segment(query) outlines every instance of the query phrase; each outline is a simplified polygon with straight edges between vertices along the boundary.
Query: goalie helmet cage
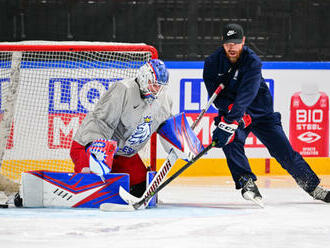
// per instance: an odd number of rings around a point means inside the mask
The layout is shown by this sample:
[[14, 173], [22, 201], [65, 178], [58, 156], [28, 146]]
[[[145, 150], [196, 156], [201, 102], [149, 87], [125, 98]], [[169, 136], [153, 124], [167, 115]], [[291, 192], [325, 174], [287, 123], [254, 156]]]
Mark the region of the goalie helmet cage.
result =
[[[0, 174], [16, 181], [20, 180], [20, 174], [24, 171], [34, 170], [73, 171], [73, 164], [70, 158], [69, 153], [72, 138], [79, 125], [87, 113], [93, 109], [95, 102], [108, 88], [110, 84], [124, 78], [134, 77], [138, 68], [148, 60], [158, 58], [157, 50], [153, 47], [145, 44], [94, 42], [63, 42], [29, 41], [31, 42], [0, 43]], [[156, 135], [154, 134], [145, 149], [139, 153], [146, 165], [156, 171]]]

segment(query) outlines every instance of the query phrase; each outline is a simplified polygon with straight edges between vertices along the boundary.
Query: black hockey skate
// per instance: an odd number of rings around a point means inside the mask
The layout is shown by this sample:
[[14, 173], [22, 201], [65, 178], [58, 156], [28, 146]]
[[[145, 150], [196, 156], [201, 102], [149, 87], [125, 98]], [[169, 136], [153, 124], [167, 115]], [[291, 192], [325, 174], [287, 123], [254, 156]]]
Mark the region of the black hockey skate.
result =
[[262, 197], [259, 191], [257, 186], [251, 177], [247, 176], [242, 176], [239, 180], [239, 181], [242, 186], [242, 188], [241, 193], [244, 199], [253, 201], [255, 203], [259, 206], [263, 208], [264, 206], [262, 201]]
[[323, 201], [327, 203], [330, 203], [330, 192], [329, 190], [324, 188], [320, 186], [317, 186], [313, 192], [309, 193], [315, 200], [319, 200]]

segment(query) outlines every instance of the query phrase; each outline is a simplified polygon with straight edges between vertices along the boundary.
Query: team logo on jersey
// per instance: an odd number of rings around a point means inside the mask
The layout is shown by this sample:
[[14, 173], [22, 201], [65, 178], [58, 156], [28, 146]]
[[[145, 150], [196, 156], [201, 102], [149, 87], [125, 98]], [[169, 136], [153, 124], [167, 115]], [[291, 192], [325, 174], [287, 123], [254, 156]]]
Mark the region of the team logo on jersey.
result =
[[146, 141], [151, 134], [151, 125], [152, 121], [150, 116], [146, 116], [143, 123], [138, 125], [136, 129], [128, 140], [129, 143], [130, 141], [130, 145], [140, 144]]

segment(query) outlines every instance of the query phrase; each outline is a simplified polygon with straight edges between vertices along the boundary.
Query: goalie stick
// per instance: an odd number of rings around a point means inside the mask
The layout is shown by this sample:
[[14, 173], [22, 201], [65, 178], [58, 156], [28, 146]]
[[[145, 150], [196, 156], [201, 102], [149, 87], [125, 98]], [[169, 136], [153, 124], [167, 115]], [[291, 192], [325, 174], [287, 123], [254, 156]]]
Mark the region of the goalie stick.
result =
[[161, 190], [181, 174], [188, 168], [204, 155], [212, 148], [217, 144], [214, 140], [210, 145], [209, 145], [202, 151], [198, 154], [175, 173], [161, 184], [157, 187], [149, 191], [148, 191], [140, 198], [135, 197], [130, 194], [124, 189], [120, 186], [120, 193], [121, 197], [127, 201], [128, 205], [122, 205], [123, 207], [117, 206], [121, 204], [117, 204], [105, 203], [100, 206], [101, 210], [106, 211], [128, 211], [140, 209], [144, 209], [147, 205], [150, 199]]
[[[171, 150], [168, 155], [166, 160], [163, 164], [146, 190], [142, 198], [156, 190], [157, 188], [162, 182], [176, 161], [178, 157], [174, 150]], [[217, 88], [208, 101], [205, 107], [191, 126], [192, 130], [197, 126], [201, 119], [212, 104], [221, 91], [224, 89], [224, 84], [221, 83]], [[139, 199], [135, 197], [130, 194], [123, 189], [119, 191], [119, 193], [123, 200], [127, 202], [128, 203], [133, 201], [129, 201], [129, 199], [134, 199], [134, 197], [137, 202], [138, 200]], [[116, 205], [114, 204], [105, 203], [100, 206], [101, 211], [102, 210], [107, 211], [120, 211], [121, 206], [113, 206], [113, 209], [111, 209], [111, 205]], [[122, 208], [128, 207], [129, 208], [131, 206], [123, 205], [122, 204]], [[147, 202], [143, 205], [147, 206], [148, 202]], [[150, 200], [151, 198], [147, 199]], [[124, 208], [123, 211], [125, 211]]]

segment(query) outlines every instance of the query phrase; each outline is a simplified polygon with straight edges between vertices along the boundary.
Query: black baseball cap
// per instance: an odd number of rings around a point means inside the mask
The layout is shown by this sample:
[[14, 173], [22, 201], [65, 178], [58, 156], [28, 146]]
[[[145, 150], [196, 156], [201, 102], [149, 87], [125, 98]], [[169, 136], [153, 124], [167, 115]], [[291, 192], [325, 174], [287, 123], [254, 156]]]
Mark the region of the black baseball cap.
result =
[[222, 42], [223, 44], [230, 43], [235, 43], [237, 44], [242, 42], [243, 41], [244, 33], [243, 28], [238, 24], [228, 24], [224, 27], [223, 31]]

